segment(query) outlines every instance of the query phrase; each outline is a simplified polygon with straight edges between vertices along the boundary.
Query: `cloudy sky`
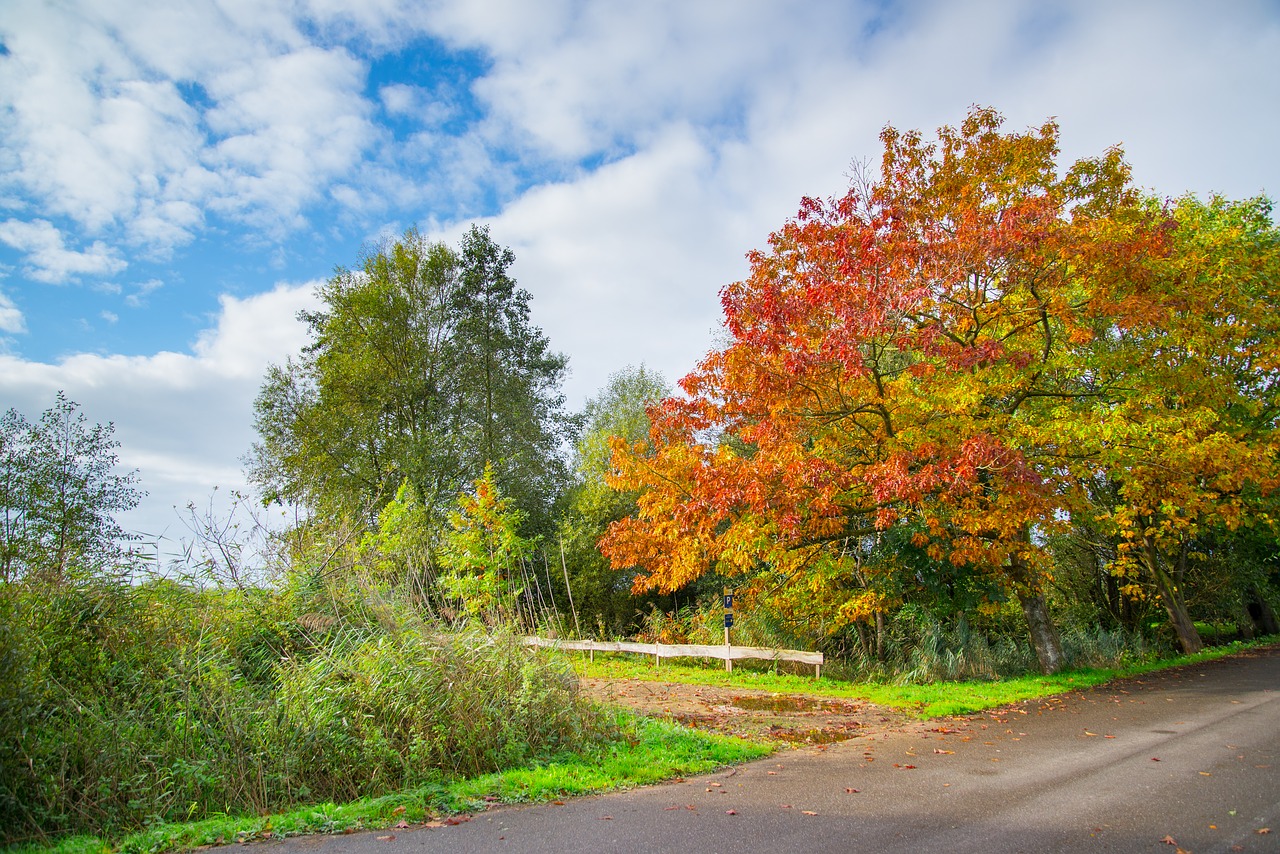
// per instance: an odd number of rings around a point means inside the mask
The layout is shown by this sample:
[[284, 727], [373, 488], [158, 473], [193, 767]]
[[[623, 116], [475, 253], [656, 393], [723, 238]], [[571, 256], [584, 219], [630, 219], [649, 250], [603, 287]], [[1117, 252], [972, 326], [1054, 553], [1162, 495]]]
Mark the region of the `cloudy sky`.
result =
[[797, 209], [800, 196], [841, 193], [852, 162], [878, 159], [881, 127], [932, 129], [959, 122], [973, 103], [997, 108], [1015, 130], [1058, 118], [1065, 161], [1122, 144], [1138, 184], [1167, 197], [1191, 192], [1241, 197], [1280, 192], [1280, 5], [1271, 0], [1221, 2], [1042, 0], [965, 2], [685, 0], [284, 0], [4, 0], [0, 21], [0, 405], [35, 418], [62, 389], [95, 421], [114, 423], [124, 465], [139, 470], [149, 497], [125, 524], [171, 545], [186, 533], [174, 509], [244, 485], [240, 460], [252, 441], [251, 403], [267, 365], [297, 351], [304, 339], [294, 317], [336, 265], [356, 265], [361, 246], [412, 225], [450, 243], [474, 221], [517, 254], [514, 274], [533, 295], [534, 319], [570, 360], [569, 400], [577, 408], [619, 368], [643, 363], [677, 380], [712, 344], [719, 317], [718, 290], [746, 272], [744, 257]]

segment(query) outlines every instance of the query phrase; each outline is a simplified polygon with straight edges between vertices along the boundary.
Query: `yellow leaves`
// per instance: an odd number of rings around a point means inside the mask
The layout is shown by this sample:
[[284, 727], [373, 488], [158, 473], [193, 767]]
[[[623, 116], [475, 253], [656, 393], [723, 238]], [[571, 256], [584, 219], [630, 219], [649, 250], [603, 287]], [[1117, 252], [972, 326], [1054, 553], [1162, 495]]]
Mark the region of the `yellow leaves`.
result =
[[[1002, 135], [999, 114], [975, 108], [959, 128], [942, 128], [935, 143], [886, 127], [880, 181], [838, 200], [805, 199], [798, 215], [771, 238], [770, 250], [751, 254], [751, 274], [722, 293], [730, 343], [707, 357], [682, 384], [689, 398], [665, 401], [654, 416], [651, 445], [613, 444], [613, 485], [642, 492], [637, 518], [613, 527], [603, 546], [615, 566], [641, 566], [644, 585], [671, 590], [709, 570], [750, 577], [794, 572], [779, 595], [794, 613], [809, 607], [802, 595], [831, 606], [851, 621], [874, 613], [878, 601], [869, 594], [832, 606], [848, 569], [812, 544], [836, 542], [850, 530], [889, 531], [910, 524], [909, 543], [929, 560], [1005, 574], [1004, 583], [1035, 587], [1048, 577], [1040, 543], [1076, 513], [1096, 514], [1099, 527], [1120, 540], [1116, 571], [1131, 595], [1143, 595], [1136, 556], [1190, 540], [1207, 525], [1239, 526], [1250, 518], [1242, 493], [1280, 488], [1279, 442], [1256, 426], [1270, 390], [1239, 365], [1280, 364], [1276, 250], [1260, 268], [1246, 242], [1277, 246], [1269, 220], [1214, 204], [1177, 203], [1174, 209], [1138, 202], [1118, 149], [1071, 165], [1062, 179], [1055, 165], [1057, 126]], [[1114, 507], [1104, 512], [1090, 503], [1099, 481], [1115, 483]]]
[[837, 622], [842, 626], [873, 619], [876, 613], [888, 613], [895, 603], [883, 594], [875, 591], [864, 591], [850, 598], [841, 605], [836, 613]]

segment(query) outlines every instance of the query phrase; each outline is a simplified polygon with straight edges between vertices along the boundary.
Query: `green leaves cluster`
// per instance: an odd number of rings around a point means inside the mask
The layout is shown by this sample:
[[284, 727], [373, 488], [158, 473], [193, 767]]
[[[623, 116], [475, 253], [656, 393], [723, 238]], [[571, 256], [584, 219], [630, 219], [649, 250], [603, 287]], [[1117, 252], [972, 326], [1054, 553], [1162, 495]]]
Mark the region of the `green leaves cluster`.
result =
[[472, 226], [456, 248], [424, 240], [414, 229], [366, 254], [358, 270], [339, 269], [321, 289], [322, 309], [301, 314], [310, 331], [310, 342], [300, 355], [270, 369], [255, 404], [255, 425], [259, 438], [248, 460], [252, 478], [270, 499], [299, 504], [322, 517], [360, 516], [371, 523], [404, 481], [412, 484], [427, 515], [438, 529], [452, 500], [491, 465], [504, 492], [512, 496], [533, 527], [547, 526], [554, 497], [568, 473], [558, 450], [572, 428], [560, 389], [567, 362], [529, 320], [529, 296], [508, 274], [515, 255], [494, 243], [487, 230]]
[[53, 405], [32, 424], [13, 408], [0, 416], [0, 582], [35, 576], [57, 582], [88, 577], [117, 567], [122, 556], [122, 544], [131, 538], [115, 520], [114, 514], [132, 509], [142, 497], [137, 472], [119, 473], [113, 424], [90, 424], [78, 405], [59, 392]]

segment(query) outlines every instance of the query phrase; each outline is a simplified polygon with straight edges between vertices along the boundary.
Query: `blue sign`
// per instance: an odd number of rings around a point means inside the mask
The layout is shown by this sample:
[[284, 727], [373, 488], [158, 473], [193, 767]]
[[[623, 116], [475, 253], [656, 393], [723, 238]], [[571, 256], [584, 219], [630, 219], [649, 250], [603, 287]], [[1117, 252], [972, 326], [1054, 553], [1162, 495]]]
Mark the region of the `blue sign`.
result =
[[726, 612], [724, 616], [724, 627], [727, 629], [733, 627], [733, 616], [731, 612]]
[[724, 602], [724, 608], [727, 610], [732, 609], [733, 605], [733, 595], [730, 593], [726, 593], [723, 598]]

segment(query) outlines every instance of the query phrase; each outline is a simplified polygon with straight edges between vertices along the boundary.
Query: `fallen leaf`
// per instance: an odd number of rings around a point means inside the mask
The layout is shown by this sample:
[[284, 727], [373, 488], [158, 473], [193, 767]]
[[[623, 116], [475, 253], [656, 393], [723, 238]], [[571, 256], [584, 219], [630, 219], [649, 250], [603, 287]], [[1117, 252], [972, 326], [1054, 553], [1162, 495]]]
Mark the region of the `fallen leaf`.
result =
[[599, 820], [613, 820], [613, 817], [610, 815], [607, 815], [599, 817]]
[[936, 754], [950, 755], [955, 753], [951, 750], [939, 749], [935, 748], [933, 752]]
[[1167, 835], [1159, 841], [1164, 844], [1176, 846], [1177, 844], [1171, 835]]
[[728, 809], [730, 810], [726, 810], [726, 814], [729, 815], [737, 815], [737, 814], [736, 810], [732, 809]]
[[1162, 761], [1159, 758], [1153, 757], [1152, 756], [1151, 761], [1156, 762]]
[[780, 807], [784, 809], [791, 809], [793, 805], [789, 804], [781, 804]]
[[666, 811], [669, 811], [679, 809], [679, 805], [674, 805], [663, 809]]
[[393, 811], [392, 815], [400, 815], [406, 812], [406, 807], [403, 805], [396, 807]]
[[393, 826], [397, 829], [405, 829], [409, 828], [409, 824], [406, 821], [402, 820]]
[[424, 827], [429, 828], [437, 828], [445, 826], [445, 822], [441, 820], [433, 820], [425, 823]]
[[386, 836], [381, 836], [375, 837], [379, 841], [390, 841], [396, 838], [394, 835], [384, 835]]
[[802, 813], [809, 816], [816, 816], [818, 813], [815, 811], [807, 810], [803, 810]]
[[778, 773], [775, 771], [766, 771], [767, 775], [775, 775]]
[[1092, 737], [1096, 736], [1098, 734], [1085, 730], [1084, 733], [1085, 736]]
[[1262, 835], [1269, 834], [1271, 831], [1269, 827], [1259, 828], [1256, 832], [1257, 834]]
[[847, 787], [845, 789], [846, 794], [847, 793], [859, 793], [859, 790], [855, 788]]
[[565, 805], [565, 802], [561, 800], [556, 800], [552, 802], [552, 805], [558, 806], [562, 806]]
[[1201, 771], [1202, 772], [1198, 772], [1201, 776], [1205, 776], [1208, 777], [1213, 775], [1209, 772], [1205, 772]]

